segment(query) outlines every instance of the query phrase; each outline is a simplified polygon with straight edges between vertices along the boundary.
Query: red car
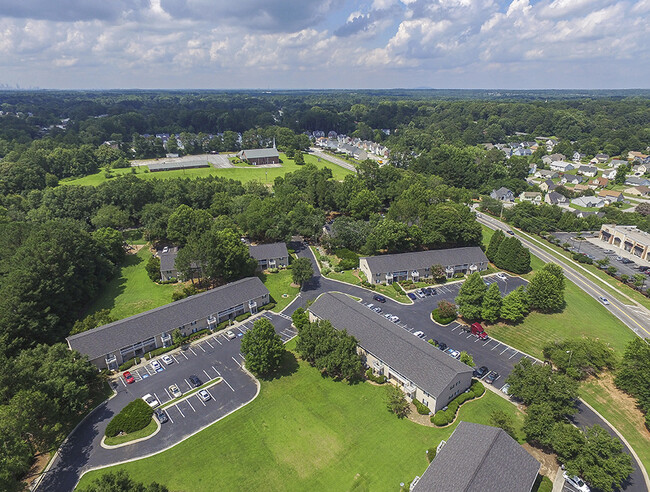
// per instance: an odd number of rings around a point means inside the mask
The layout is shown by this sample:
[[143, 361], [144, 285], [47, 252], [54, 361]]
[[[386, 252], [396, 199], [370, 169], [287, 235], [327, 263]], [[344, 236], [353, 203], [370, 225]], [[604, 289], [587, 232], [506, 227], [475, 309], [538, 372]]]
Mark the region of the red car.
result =
[[136, 382], [133, 376], [129, 371], [125, 371], [123, 374], [124, 379], [128, 385], [129, 384]]

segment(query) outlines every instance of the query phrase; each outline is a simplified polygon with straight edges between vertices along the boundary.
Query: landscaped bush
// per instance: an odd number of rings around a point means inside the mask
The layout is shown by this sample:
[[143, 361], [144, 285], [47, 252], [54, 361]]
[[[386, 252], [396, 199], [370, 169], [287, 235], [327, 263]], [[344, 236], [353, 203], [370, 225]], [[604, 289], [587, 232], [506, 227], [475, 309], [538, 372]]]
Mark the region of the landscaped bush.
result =
[[134, 365], [138, 364], [140, 360], [137, 356], [124, 362], [123, 364], [119, 366], [119, 370], [122, 371], [128, 370], [130, 368]]
[[482, 396], [485, 392], [485, 388], [483, 384], [479, 381], [475, 381], [472, 385], [470, 389], [470, 391], [474, 394], [474, 398]]
[[359, 256], [353, 252], [348, 249], [343, 248], [335, 250], [335, 255], [341, 260], [337, 266], [343, 270], [347, 270], [357, 268], [359, 265]]
[[239, 322], [248, 319], [251, 315], [250, 311], [249, 313], [245, 313], [236, 317], [235, 320]]
[[440, 308], [436, 308], [431, 313], [434, 320], [438, 323], [442, 325], [445, 325], [450, 323], [455, 320], [457, 316], [456, 315], [449, 317], [445, 317], [441, 316], [440, 312]]
[[447, 417], [445, 412], [441, 410], [440, 410], [434, 414], [430, 419], [433, 424], [439, 427], [440, 427], [444, 426], [448, 424]]
[[469, 391], [461, 394], [449, 403], [446, 410], [440, 410], [431, 417], [431, 422], [438, 426], [444, 426], [451, 423], [455, 420], [459, 407], [466, 402], [481, 396], [485, 393], [485, 387], [479, 381], [475, 381], [471, 386]]
[[259, 310], [270, 310], [274, 308], [275, 308], [276, 304], [275, 302], [270, 302], [260, 307]]
[[220, 331], [226, 328], [229, 324], [229, 320], [227, 320], [222, 322], [221, 322], [217, 325], [216, 330], [216, 331]]
[[376, 289], [376, 286], [365, 280], [362, 280], [361, 283], [361, 285], [367, 288], [374, 289], [372, 290]]
[[158, 284], [162, 285], [173, 284], [178, 283], [178, 279], [173, 277], [168, 280], [162, 281], [157, 281]]
[[582, 253], [576, 253], [572, 255], [572, 258], [576, 261], [580, 263], [589, 264], [593, 264], [593, 260]]
[[109, 423], [105, 431], [106, 437], [114, 437], [122, 432], [128, 434], [145, 428], [151, 421], [153, 410], [148, 404], [141, 399], [138, 399], [131, 402], [118, 413]]
[[437, 448], [435, 447], [431, 448], [430, 447], [427, 451], [427, 458], [429, 463], [431, 463], [435, 457], [437, 452]]
[[419, 414], [424, 415], [428, 415], [431, 413], [429, 408], [418, 400], [414, 398], [412, 401], [416, 408]]
[[366, 378], [369, 380], [374, 382], [378, 384], [384, 384], [386, 381], [386, 377], [383, 375], [379, 376], [375, 376], [372, 370], [372, 369], [369, 368], [366, 372]]
[[173, 346], [166, 347], [162, 347], [149, 352], [145, 354], [145, 358], [149, 360], [150, 360], [158, 356], [171, 351], [175, 349], [176, 347], [172, 345]]

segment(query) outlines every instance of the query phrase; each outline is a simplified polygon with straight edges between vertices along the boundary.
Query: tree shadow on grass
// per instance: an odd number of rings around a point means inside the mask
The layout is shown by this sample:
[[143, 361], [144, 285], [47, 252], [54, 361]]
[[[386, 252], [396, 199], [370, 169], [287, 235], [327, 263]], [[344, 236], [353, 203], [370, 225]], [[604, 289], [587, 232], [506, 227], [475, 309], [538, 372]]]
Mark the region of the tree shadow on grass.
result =
[[272, 381], [286, 376], [290, 376], [296, 373], [299, 368], [299, 364], [294, 353], [289, 351], [285, 351], [281, 364], [278, 370], [270, 374], [258, 377], [264, 381]]

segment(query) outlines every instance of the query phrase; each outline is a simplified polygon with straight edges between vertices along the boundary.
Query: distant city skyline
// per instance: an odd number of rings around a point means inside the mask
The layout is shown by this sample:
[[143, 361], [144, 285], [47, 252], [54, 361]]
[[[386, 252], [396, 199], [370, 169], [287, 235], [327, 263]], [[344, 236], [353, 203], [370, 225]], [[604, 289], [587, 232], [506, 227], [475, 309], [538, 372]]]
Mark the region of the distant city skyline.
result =
[[68, 89], [235, 89], [242, 88], [277, 89], [414, 88], [585, 89], [650, 88], [650, 0], [295, 0], [214, 0], [24, 0], [20, 2], [0, 0], [0, 83], [5, 87]]

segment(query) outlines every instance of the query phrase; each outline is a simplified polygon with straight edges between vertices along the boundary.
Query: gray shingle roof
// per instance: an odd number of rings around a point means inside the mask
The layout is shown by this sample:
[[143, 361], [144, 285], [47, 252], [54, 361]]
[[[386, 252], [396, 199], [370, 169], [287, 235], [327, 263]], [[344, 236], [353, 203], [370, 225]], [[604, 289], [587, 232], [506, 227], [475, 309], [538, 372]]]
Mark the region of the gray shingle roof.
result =
[[206, 318], [221, 311], [241, 304], [264, 295], [269, 292], [258, 277], [249, 277], [139, 314], [68, 337], [67, 340], [71, 348], [87, 355], [91, 360], [163, 333], [168, 332], [188, 323]]
[[430, 268], [432, 265], [439, 264], [443, 266], [451, 266], [469, 264], [487, 263], [488, 260], [483, 251], [478, 247], [463, 247], [457, 248], [417, 252], [364, 257], [366, 260], [370, 269], [374, 273], [395, 272], [418, 269]]
[[361, 347], [383, 361], [387, 365], [411, 381], [421, 389], [436, 397], [459, 375], [465, 373], [472, 373], [472, 369], [463, 363], [445, 354], [427, 342], [415, 336], [342, 293], [327, 293], [321, 295], [308, 309], [320, 319], [329, 320], [336, 329], [344, 329], [358, 340]]
[[246, 149], [241, 152], [243, 156], [247, 159], [256, 158], [275, 157], [279, 157], [279, 154], [276, 148], [266, 148], [262, 149]]
[[160, 162], [146, 164], [150, 171], [170, 170], [179, 169], [187, 169], [203, 167], [210, 167], [210, 163], [206, 161], [195, 160], [189, 161], [180, 161]]
[[171, 271], [175, 269], [175, 260], [178, 253], [178, 247], [174, 247], [169, 249], [168, 253], [159, 252], [160, 264], [160, 271]]
[[257, 260], [266, 259], [284, 258], [288, 257], [288, 253], [286, 244], [282, 242], [277, 243], [253, 245], [249, 245], [249, 253], [251, 257]]
[[540, 469], [540, 463], [502, 429], [463, 421], [459, 423], [455, 430], [412, 490], [416, 492], [530, 492]]

